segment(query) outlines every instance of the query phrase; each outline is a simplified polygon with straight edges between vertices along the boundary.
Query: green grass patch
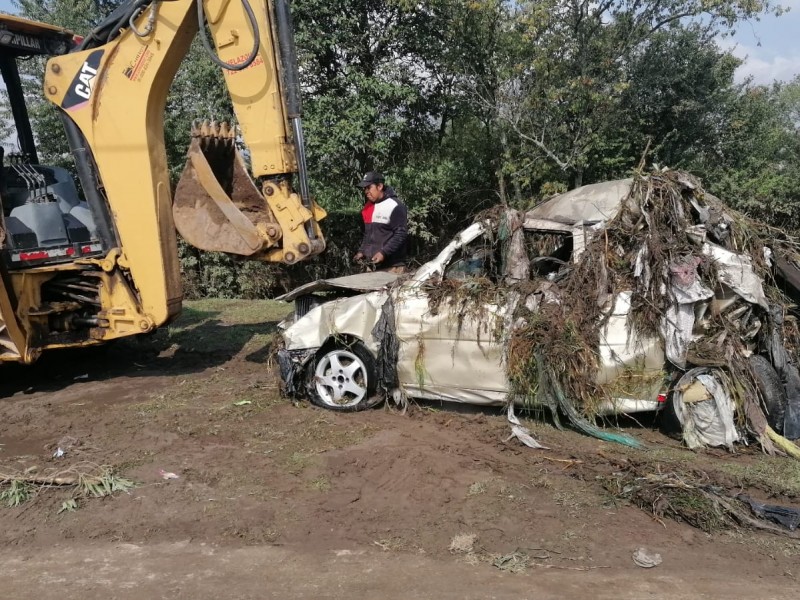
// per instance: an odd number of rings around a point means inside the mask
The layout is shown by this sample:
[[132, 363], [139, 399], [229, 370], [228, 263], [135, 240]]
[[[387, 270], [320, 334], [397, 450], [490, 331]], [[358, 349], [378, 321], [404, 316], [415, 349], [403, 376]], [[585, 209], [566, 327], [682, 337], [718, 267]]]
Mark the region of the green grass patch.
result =
[[215, 319], [227, 325], [270, 323], [277, 323], [291, 313], [294, 307], [289, 303], [265, 300], [203, 299], [185, 302], [182, 314], [173, 325], [178, 328], [211, 319]]
[[764, 456], [758, 457], [758, 461], [752, 464], [743, 464], [731, 462], [722, 463], [719, 467], [721, 471], [737, 478], [743, 487], [759, 487], [777, 495], [782, 495], [790, 497], [800, 497], [800, 461], [781, 457], [772, 457]]
[[236, 354], [243, 351], [249, 354], [264, 352], [265, 358], [274, 339], [278, 323], [292, 312], [292, 305], [270, 300], [249, 300], [205, 299], [185, 302], [181, 314], [175, 322], [157, 331], [151, 337], [138, 337], [134, 340], [123, 340], [124, 343], [137, 344], [160, 351], [173, 347], [179, 352]]
[[0, 491], [0, 503], [10, 508], [17, 507], [29, 499], [33, 492], [33, 486], [24, 481], [15, 479], [10, 481], [6, 488]]
[[311, 483], [311, 487], [316, 490], [320, 492], [328, 492], [331, 488], [331, 483], [329, 479], [325, 476], [321, 476], [314, 479]]

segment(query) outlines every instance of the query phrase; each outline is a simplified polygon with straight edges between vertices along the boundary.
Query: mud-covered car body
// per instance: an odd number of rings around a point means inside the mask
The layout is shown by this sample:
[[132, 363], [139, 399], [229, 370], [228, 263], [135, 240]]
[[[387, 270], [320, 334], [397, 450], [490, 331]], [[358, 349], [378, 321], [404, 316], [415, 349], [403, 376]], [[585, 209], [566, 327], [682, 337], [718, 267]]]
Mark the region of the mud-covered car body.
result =
[[[451, 278], [463, 281], [493, 276], [487, 265], [498, 235], [498, 224], [489, 220], [476, 222], [457, 235], [439, 255], [405, 279], [391, 283], [386, 274], [378, 274], [371, 288], [368, 274], [359, 276], [361, 285], [352, 289], [367, 293], [344, 297], [341, 279], [314, 283], [311, 291], [340, 294], [327, 301], [324, 296], [307, 297], [300, 288], [282, 298], [296, 301], [297, 309], [293, 318], [282, 324], [284, 348], [280, 353], [281, 372], [287, 393], [309, 394], [325, 407], [354, 410], [367, 404], [366, 397], [356, 402], [356, 396], [375, 394], [376, 366], [385, 350], [384, 328], [377, 327], [386, 306], [392, 309], [392, 331], [399, 345], [392, 360], [396, 365], [396, 379], [390, 387], [408, 397], [498, 406], [507, 402], [511, 388], [505, 367], [508, 337], [495, 335], [497, 322], [510, 325], [508, 305], [486, 304], [481, 311], [481, 318], [463, 314], [455, 304], [433, 301], [431, 292]], [[645, 337], [632, 330], [629, 320], [631, 293], [623, 291], [608, 299], [600, 326], [597, 382], [615, 390], [615, 396], [601, 405], [597, 414], [628, 413], [657, 410], [665, 399], [671, 367], [668, 360], [670, 335]], [[633, 181], [623, 180], [586, 186], [555, 197], [524, 214], [526, 247], [540, 249], [529, 263], [538, 280], [556, 280], [578, 259], [588, 243], [621, 210]], [[766, 306], [764, 292], [747, 256], [738, 255], [713, 244], [703, 244], [702, 252], [720, 264], [720, 271], [727, 284], [712, 292], [688, 298], [687, 303], [700, 325], [704, 315], [739, 300]], [[320, 357], [338, 348], [345, 353], [354, 343], [364, 347], [360, 353], [339, 356], [320, 364]]]

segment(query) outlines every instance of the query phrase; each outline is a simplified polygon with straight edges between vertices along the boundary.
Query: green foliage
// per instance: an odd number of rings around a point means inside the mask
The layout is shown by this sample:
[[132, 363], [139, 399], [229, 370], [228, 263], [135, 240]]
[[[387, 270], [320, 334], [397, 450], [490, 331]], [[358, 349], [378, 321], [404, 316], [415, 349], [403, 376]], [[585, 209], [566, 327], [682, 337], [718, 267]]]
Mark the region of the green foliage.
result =
[[184, 289], [184, 296], [188, 299], [197, 299], [206, 297], [255, 299], [268, 297], [279, 287], [285, 278], [282, 274], [280, 267], [261, 263], [239, 260], [218, 252], [206, 252], [198, 250], [179, 240], [179, 251]]
[[[309, 162], [313, 186], [319, 201], [328, 209], [360, 209], [364, 199], [353, 186], [363, 172], [375, 168], [384, 172], [410, 208], [412, 233], [429, 243], [441, 230], [441, 219], [462, 221], [480, 199], [475, 193], [495, 188], [484, 161], [474, 154], [483, 134], [473, 135], [475, 119], [466, 111], [451, 68], [453, 50], [466, 40], [454, 37], [452, 19], [464, 7], [462, 2], [440, 0], [417, 4], [399, 0], [380, 2], [373, 0], [296, 0], [293, 5], [303, 85]], [[460, 135], [462, 131], [472, 137], [468, 145]]]
[[799, 105], [797, 101], [800, 81], [796, 79], [788, 84], [778, 84], [768, 87], [744, 87], [727, 115], [728, 125], [721, 137], [721, 151], [710, 159], [706, 176], [713, 191], [749, 215], [784, 228], [797, 229], [800, 225], [800, 139], [798, 135], [798, 121], [794, 118]]
[[76, 499], [72, 498], [64, 501], [61, 506], [57, 512], [58, 515], [64, 512], [75, 512], [79, 507], [78, 503]]
[[88, 498], [92, 497], [99, 498], [109, 496], [116, 492], [126, 492], [136, 486], [133, 482], [116, 474], [110, 468], [106, 468], [98, 475], [87, 475], [80, 472], [77, 477], [76, 492], [80, 497]]
[[29, 499], [33, 490], [32, 486], [28, 483], [22, 480], [12, 478], [0, 493], [0, 502], [11, 508], [19, 506]]
[[625, 86], [619, 97], [619, 103], [614, 115], [603, 124], [600, 139], [591, 153], [591, 160], [586, 169], [587, 178], [592, 181], [624, 176], [639, 164], [648, 145], [647, 162], [692, 170], [701, 170], [709, 155], [715, 151], [726, 128], [725, 112], [737, 100], [737, 92], [733, 82], [733, 75], [739, 61], [708, 41], [703, 33], [695, 29], [672, 28], [658, 32], [632, 54], [632, 59], [624, 71]]

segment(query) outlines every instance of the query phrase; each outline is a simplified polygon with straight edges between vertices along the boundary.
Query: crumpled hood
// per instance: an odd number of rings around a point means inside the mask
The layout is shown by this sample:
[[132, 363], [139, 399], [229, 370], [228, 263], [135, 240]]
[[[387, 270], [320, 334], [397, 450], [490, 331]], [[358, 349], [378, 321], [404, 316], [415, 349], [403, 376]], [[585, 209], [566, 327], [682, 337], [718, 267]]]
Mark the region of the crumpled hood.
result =
[[302, 285], [274, 299], [281, 301], [292, 301], [300, 296], [316, 292], [340, 289], [361, 292], [374, 291], [385, 288], [396, 280], [400, 275], [384, 271], [374, 271], [333, 278], [321, 279]]
[[381, 309], [388, 297], [388, 292], [383, 290], [330, 301], [314, 308], [298, 320], [288, 329], [283, 332], [286, 350], [298, 350], [321, 347], [329, 337], [337, 335], [351, 335], [360, 338], [371, 351], [377, 354], [377, 347], [371, 333], [381, 314]]

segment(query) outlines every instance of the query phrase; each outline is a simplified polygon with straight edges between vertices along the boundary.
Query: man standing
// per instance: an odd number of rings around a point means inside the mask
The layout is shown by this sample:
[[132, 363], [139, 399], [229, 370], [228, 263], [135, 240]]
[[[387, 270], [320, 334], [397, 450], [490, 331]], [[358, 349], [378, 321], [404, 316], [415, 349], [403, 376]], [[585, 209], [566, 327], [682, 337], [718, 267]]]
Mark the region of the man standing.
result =
[[356, 185], [363, 189], [366, 201], [362, 213], [365, 228], [363, 240], [359, 249], [355, 256], [355, 260], [368, 259], [380, 270], [384, 270], [394, 273], [404, 273], [406, 269], [407, 249], [407, 209], [390, 186], [386, 186], [384, 177], [380, 172], [370, 171], [364, 175], [363, 180]]

